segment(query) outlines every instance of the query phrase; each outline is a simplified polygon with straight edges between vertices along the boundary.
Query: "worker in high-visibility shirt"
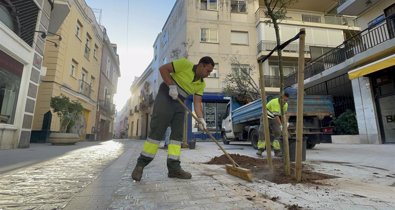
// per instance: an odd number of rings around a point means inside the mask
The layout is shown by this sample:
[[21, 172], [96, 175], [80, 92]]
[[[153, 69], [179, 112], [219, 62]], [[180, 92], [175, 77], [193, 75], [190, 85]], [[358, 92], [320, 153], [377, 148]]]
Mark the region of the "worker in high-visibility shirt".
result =
[[[278, 157], [282, 156], [280, 143], [279, 141], [281, 137], [282, 128], [281, 117], [280, 102], [279, 98], [275, 98], [271, 100], [266, 104], [266, 107], [269, 113], [273, 114], [273, 118], [269, 118], [269, 128], [271, 132], [271, 136], [273, 136], [273, 140], [272, 138], [271, 141], [275, 156], [279, 156]], [[259, 129], [258, 150], [257, 155], [261, 156], [266, 147], [263, 132], [263, 126], [261, 122]], [[288, 108], [288, 103], [287, 103], [289, 95], [288, 93], [284, 93], [282, 97], [283, 101], [283, 112], [286, 113]], [[270, 116], [270, 114], [267, 115]]]
[[154, 158], [157, 152], [161, 140], [162, 140], [168, 126], [172, 127], [171, 128], [170, 140], [168, 146], [167, 165], [169, 178], [191, 179], [192, 175], [188, 172], [183, 170], [180, 165], [181, 145], [183, 134], [185, 111], [184, 107], [176, 100], [179, 98], [183, 100], [190, 95], [193, 95], [194, 110], [199, 120], [199, 126], [202, 130], [206, 127], [206, 123], [203, 117], [202, 98], [205, 86], [204, 78], [208, 77], [213, 70], [215, 63], [211, 57], [206, 56], [201, 58], [197, 65], [184, 58], [179, 59], [163, 65], [159, 69], [163, 82], [160, 86], [159, 90], [154, 102], [154, 106], [150, 124], [150, 131], [147, 139], [144, 143], [143, 149], [137, 161], [137, 163], [131, 175], [133, 180], [140, 181], [142, 176], [144, 167], [148, 165]]

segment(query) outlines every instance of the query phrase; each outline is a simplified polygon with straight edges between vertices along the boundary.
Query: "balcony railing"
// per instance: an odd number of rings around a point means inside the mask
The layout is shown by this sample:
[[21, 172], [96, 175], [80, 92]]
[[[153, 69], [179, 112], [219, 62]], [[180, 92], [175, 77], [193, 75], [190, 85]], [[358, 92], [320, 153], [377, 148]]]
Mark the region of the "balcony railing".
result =
[[89, 97], [90, 97], [92, 91], [91, 89], [91, 85], [88, 83], [82, 80], [80, 80], [80, 93], [81, 93], [86, 96]]
[[264, 76], [265, 82], [265, 87], [280, 87], [280, 77], [278, 76], [266, 75]]
[[112, 103], [106, 100], [100, 100], [99, 103], [100, 109], [101, 109], [110, 114], [115, 114], [115, 105]]
[[[309, 78], [341, 63], [349, 59], [378, 45], [394, 38], [395, 36], [395, 15], [394, 15], [387, 18], [379, 24], [370, 27], [362, 31], [351, 38], [345, 41], [340, 45], [317, 58], [305, 64], [305, 70], [304, 79]], [[296, 78], [297, 73], [294, 73], [285, 78], [285, 85], [290, 86], [297, 83], [297, 76]]]
[[[307, 22], [316, 23], [327, 24], [340, 25], [344, 25], [352, 27], [356, 26], [355, 22], [355, 18], [351, 17], [344, 16], [338, 15], [325, 15], [323, 19], [319, 15], [319, 22], [313, 21], [306, 21], [306, 19], [303, 19], [303, 14], [299, 14], [301, 15], [294, 15], [291, 17], [285, 19], [285, 20], [292, 21], [298, 21], [306, 23]], [[261, 7], [256, 11], [255, 15], [256, 21], [258, 21], [263, 18], [267, 18], [264, 13], [265, 9]]]
[[[257, 46], [257, 50], [258, 54], [263, 51], [268, 51], [268, 52], [272, 50], [276, 47], [276, 42], [274, 41], [263, 40], [259, 42]], [[299, 45], [296, 43], [291, 43], [285, 47], [282, 51], [282, 52], [297, 53], [299, 49]], [[305, 50], [305, 54], [309, 54], [310, 52], [310, 46], [306, 44]]]

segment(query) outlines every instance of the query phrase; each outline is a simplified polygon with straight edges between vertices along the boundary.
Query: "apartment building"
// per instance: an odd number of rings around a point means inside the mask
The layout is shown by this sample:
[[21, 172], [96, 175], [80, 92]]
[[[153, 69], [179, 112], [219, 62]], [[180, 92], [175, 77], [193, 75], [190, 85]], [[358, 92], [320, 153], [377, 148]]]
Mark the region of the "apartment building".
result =
[[129, 109], [129, 103], [127, 102], [122, 108], [121, 110], [117, 112], [115, 117], [114, 124], [114, 138], [127, 138], [129, 125], [128, 123]]
[[[275, 46], [275, 33], [272, 25], [266, 23], [267, 19], [264, 15], [264, 6], [263, 1], [253, 0], [201, 0], [197, 1], [176, 1], [174, 6], [156, 42], [160, 42], [160, 53], [154, 56], [158, 61], [160, 65], [181, 57], [186, 57], [195, 63], [203, 56], [211, 56], [216, 63], [215, 68], [209, 77], [205, 79], [206, 87], [203, 97], [203, 106], [206, 122], [209, 128], [217, 138], [220, 138], [221, 120], [224, 115], [227, 101], [223, 94], [224, 80], [227, 74], [245, 69], [251, 69], [250, 73], [258, 84], [258, 65], [257, 58], [263, 55], [267, 55]], [[360, 30], [352, 24], [354, 18], [339, 16], [336, 12], [337, 1], [327, 0], [318, 2], [311, 0], [304, 0], [288, 7], [287, 19], [280, 21], [280, 34], [282, 42], [284, 42], [298, 33], [300, 28], [306, 28], [306, 45], [305, 56], [307, 60], [341, 44], [344, 40], [346, 32]], [[267, 89], [271, 93], [276, 95], [279, 91], [279, 77], [277, 55], [275, 52], [270, 59], [263, 64]], [[293, 43], [284, 49], [283, 56], [285, 75], [291, 74], [297, 71], [297, 65], [298, 47], [297, 43]], [[188, 122], [188, 139], [204, 139], [208, 137], [198, 131], [194, 126], [195, 122], [189, 117]], [[185, 103], [192, 109], [192, 98], [188, 98]]]
[[159, 33], [155, 41], [153, 46], [154, 50], [154, 55], [152, 61], [147, 68], [140, 77], [135, 77], [135, 78], [130, 88], [131, 97], [129, 101], [128, 134], [129, 138], [145, 139], [148, 135], [151, 116], [153, 107], [153, 103], [160, 85], [163, 81], [159, 73], [160, 61], [158, 56], [160, 55], [162, 34]]
[[101, 60], [100, 77], [99, 81], [98, 100], [98, 109], [96, 119], [96, 140], [110, 140], [113, 136], [114, 119], [115, 111], [115, 106], [113, 102], [113, 97], [117, 90], [118, 79], [120, 76], [119, 61], [119, 57], [117, 53], [117, 45], [112, 43], [111, 43], [104, 26], [101, 27], [103, 34], [103, 43]]
[[[395, 19], [394, 15], [395, 11], [395, 6], [394, 1], [388, 0], [373, 0], [365, 1], [343, 0], [337, 8], [338, 14], [357, 16], [356, 23], [363, 30], [354, 34], [337, 47], [314, 59], [306, 64], [305, 87], [307, 93], [318, 94], [328, 93], [335, 96], [335, 107], [345, 106], [347, 108], [355, 111], [357, 118], [359, 133], [359, 139], [361, 143], [395, 143], [395, 123], [394, 119], [395, 107], [393, 102], [395, 98], [394, 79], [395, 75], [394, 64], [395, 41], [394, 37]], [[293, 74], [288, 80], [289, 84], [294, 84]], [[347, 100], [342, 100], [345, 92], [347, 95]]]
[[69, 12], [69, 4], [62, 2], [58, 2], [39, 0], [30, 0], [22, 1], [10, 0], [8, 1], [0, 1], [0, 104], [0, 149], [24, 148], [29, 147], [34, 112], [37, 99], [37, 92], [40, 76], [43, 71], [42, 65], [45, 40], [52, 40], [57, 44], [59, 41], [58, 36], [52, 36], [51, 32], [56, 31]]
[[[84, 0], [70, 0], [70, 12], [63, 22], [60, 27], [55, 33], [61, 36], [63, 40], [55, 45], [47, 40], [46, 45], [43, 64], [46, 68], [46, 74], [41, 77], [40, 84], [38, 90], [37, 104], [35, 109], [33, 125], [33, 130], [41, 130], [44, 118], [44, 114], [50, 111], [50, 97], [64, 95], [68, 97], [72, 100], [79, 101], [84, 108], [82, 117], [77, 120], [72, 130], [79, 133], [81, 139], [94, 139], [96, 130], [96, 116], [98, 97], [101, 57], [103, 44], [103, 34], [91, 8], [86, 4]], [[51, 131], [59, 131], [59, 120], [57, 115], [53, 115], [51, 122]], [[68, 0], [60, 0], [56, 2], [68, 2]]]

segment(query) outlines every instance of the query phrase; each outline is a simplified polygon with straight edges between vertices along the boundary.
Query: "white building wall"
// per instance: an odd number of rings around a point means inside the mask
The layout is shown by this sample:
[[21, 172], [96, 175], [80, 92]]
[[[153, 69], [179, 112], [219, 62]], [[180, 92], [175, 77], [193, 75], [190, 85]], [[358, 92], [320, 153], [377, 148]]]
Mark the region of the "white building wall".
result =
[[376, 144], [383, 143], [380, 142], [379, 129], [379, 124], [376, 111], [374, 98], [373, 93], [371, 89], [371, 85], [368, 77], [359, 77], [359, 78], [352, 80], [352, 87], [353, 91], [355, 108], [358, 125], [359, 134], [361, 143]]
[[12, 31], [0, 21], [0, 50], [4, 52], [17, 61], [24, 65], [19, 90], [18, 100], [16, 105], [16, 109], [13, 124], [0, 124], [0, 149], [9, 149], [16, 148], [19, 143], [20, 134], [22, 130], [23, 118], [24, 110], [27, 98], [27, 95], [32, 68], [32, 63], [34, 54], [34, 50], [24, 42], [21, 38], [17, 37], [13, 31]]

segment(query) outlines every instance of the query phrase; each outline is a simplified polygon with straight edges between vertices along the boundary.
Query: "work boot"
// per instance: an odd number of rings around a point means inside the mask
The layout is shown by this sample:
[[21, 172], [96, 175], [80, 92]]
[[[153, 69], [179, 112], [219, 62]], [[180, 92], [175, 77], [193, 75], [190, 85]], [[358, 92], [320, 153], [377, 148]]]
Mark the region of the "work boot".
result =
[[279, 150], [274, 150], [274, 153], [276, 157], [282, 157], [282, 152]]
[[183, 170], [181, 167], [180, 169], [173, 171], [169, 171], [168, 176], [170, 178], [189, 179], [193, 178], [192, 177], [191, 173], [188, 172]]
[[136, 181], [140, 181], [142, 176], [144, 167], [140, 166], [141, 165], [136, 165], [133, 171], [131, 177], [132, 175], [132, 179]]
[[142, 155], [139, 156], [141, 157], [139, 157], [136, 165], [131, 175], [133, 180], [138, 181], [140, 181], [142, 177], [144, 167], [150, 163], [153, 159], [153, 158], [146, 157]]
[[255, 153], [259, 156], [262, 156], [262, 153], [266, 150], [264, 149], [257, 149], [259, 150]]
[[189, 179], [193, 178], [192, 177], [191, 173], [188, 172], [183, 170], [180, 165], [180, 161], [177, 160], [167, 159], [168, 175], [169, 178]]

